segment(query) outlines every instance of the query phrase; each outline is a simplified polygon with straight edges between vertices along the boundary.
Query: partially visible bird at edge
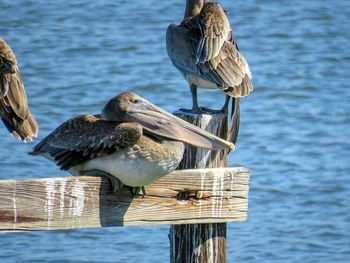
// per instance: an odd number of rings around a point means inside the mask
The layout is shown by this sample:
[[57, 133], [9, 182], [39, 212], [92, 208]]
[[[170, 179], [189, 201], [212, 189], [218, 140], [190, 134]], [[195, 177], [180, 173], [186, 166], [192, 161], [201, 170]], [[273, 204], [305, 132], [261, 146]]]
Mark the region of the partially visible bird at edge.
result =
[[227, 113], [230, 97], [233, 98], [232, 102], [231, 123], [228, 132], [227, 140], [236, 144], [239, 128], [240, 116], [239, 99], [246, 96], [253, 90], [252, 81], [252, 76], [247, 62], [240, 52], [237, 44], [234, 39], [232, 30], [225, 12], [219, 4], [209, 2], [206, 0], [187, 0], [184, 18], [178, 26], [174, 23], [170, 24], [167, 30], [166, 39], [167, 52], [174, 66], [179, 70], [190, 85], [193, 103], [192, 110], [197, 113], [203, 112], [198, 105], [197, 94], [197, 88], [218, 88], [226, 93], [226, 100], [221, 112]]
[[163, 110], [139, 96], [130, 92], [125, 92], [111, 99], [104, 107], [101, 113], [93, 115], [83, 115], [71, 118], [59, 126], [38, 144], [34, 148], [30, 155], [41, 155], [56, 163], [62, 169], [74, 175], [84, 175], [105, 176], [109, 178], [114, 192], [118, 191], [124, 185], [131, 187], [133, 195], [138, 194], [144, 185], [149, 184], [176, 169], [182, 158], [185, 143], [195, 146], [214, 150], [225, 149], [232, 149], [234, 145], [183, 120]]
[[36, 121], [29, 109], [27, 98], [22, 79], [17, 63], [16, 58], [14, 53], [5, 41], [0, 36], [0, 116], [4, 124], [11, 134], [17, 139], [25, 142], [28, 140], [32, 140], [33, 137], [37, 137], [38, 133], [38, 126]]

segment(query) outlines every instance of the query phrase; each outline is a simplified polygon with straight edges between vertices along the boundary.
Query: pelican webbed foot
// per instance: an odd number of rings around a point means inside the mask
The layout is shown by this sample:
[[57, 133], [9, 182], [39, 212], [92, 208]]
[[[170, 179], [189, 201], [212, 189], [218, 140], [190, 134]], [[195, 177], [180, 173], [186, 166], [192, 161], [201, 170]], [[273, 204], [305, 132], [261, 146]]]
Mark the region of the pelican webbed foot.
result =
[[95, 176], [106, 177], [109, 179], [112, 187], [112, 190], [114, 193], [118, 191], [123, 188], [124, 184], [118, 179], [114, 176], [106, 172], [100, 170], [94, 169], [90, 170], [80, 171], [80, 174], [83, 175]]

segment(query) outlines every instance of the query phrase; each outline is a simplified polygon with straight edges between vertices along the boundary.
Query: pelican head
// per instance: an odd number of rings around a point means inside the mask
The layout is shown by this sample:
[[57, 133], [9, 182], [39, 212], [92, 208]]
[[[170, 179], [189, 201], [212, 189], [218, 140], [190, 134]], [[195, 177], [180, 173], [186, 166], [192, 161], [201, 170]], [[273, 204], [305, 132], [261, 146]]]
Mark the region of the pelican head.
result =
[[102, 111], [102, 115], [104, 119], [111, 121], [116, 121], [125, 122], [130, 121], [128, 117], [128, 113], [133, 110], [140, 110], [147, 109], [149, 102], [142, 98], [136, 94], [131, 92], [125, 92], [116, 96], [109, 101], [105, 106]]

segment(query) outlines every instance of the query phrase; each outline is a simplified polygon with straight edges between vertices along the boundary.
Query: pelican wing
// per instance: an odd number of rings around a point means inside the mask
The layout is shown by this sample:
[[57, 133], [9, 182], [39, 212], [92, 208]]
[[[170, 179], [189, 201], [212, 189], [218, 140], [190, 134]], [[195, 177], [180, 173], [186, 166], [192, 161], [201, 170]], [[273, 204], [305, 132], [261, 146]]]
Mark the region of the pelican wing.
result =
[[3, 74], [0, 83], [0, 90], [3, 91], [2, 94], [3, 95], [2, 100], [4, 106], [10, 108], [10, 109], [5, 112], [12, 112], [19, 118], [23, 120], [28, 117], [28, 104], [22, 80], [21, 75], [17, 66], [17, 64], [14, 68], [15, 73], [11, 74]]
[[230, 25], [225, 13], [219, 4], [215, 3], [206, 3], [203, 7], [199, 15], [193, 19], [198, 20], [197, 24], [201, 32], [201, 36], [200, 43], [197, 50], [196, 56], [199, 61], [202, 62], [208, 61], [218, 55], [225, 41], [229, 40], [231, 34], [231, 30]]
[[222, 47], [218, 55], [207, 62], [198, 65], [203, 78], [216, 84], [224, 90], [229, 95], [235, 97], [242, 97], [248, 95], [253, 88], [251, 80], [252, 79], [252, 75], [249, 69], [248, 63], [239, 51], [236, 44], [232, 41], [226, 41]]
[[190, 74], [197, 74], [197, 70], [196, 63], [199, 61], [195, 58], [194, 54], [196, 54], [200, 42], [201, 34], [199, 27], [194, 24], [189, 22], [190, 23], [182, 23], [181, 25], [171, 24], [170, 25], [167, 30], [166, 41], [167, 53], [173, 64], [180, 72]]
[[220, 87], [229, 95], [235, 97], [247, 96], [252, 89], [252, 76], [247, 62], [240, 52], [238, 47], [233, 38], [232, 31], [230, 27], [229, 22], [224, 11], [219, 4], [213, 3], [206, 3], [201, 11], [200, 15], [196, 18], [201, 28], [202, 36], [200, 47], [197, 52], [197, 56], [199, 60], [198, 66], [198, 70], [203, 78], [214, 83]]
[[37, 136], [38, 130], [37, 124], [33, 116], [29, 110], [28, 103], [22, 79], [14, 54], [7, 44], [0, 38], [0, 115], [5, 125], [12, 134], [19, 139], [23, 140], [30, 139], [35, 136]]
[[71, 119], [65, 122], [57, 128], [37, 145], [36, 145], [30, 155], [50, 155], [61, 169], [67, 170], [72, 167], [93, 158], [97, 156], [102, 156], [111, 154], [119, 149], [134, 145], [140, 138], [142, 134], [142, 126], [136, 123], [121, 123], [110, 121], [101, 120], [98, 115], [83, 115]]
[[154, 136], [158, 136], [163, 137], [169, 139], [180, 141], [194, 146], [208, 149], [217, 150], [227, 148], [234, 148], [233, 144], [231, 144], [201, 129], [174, 116], [169, 117], [169, 116], [162, 113], [156, 112], [152, 110], [133, 110], [128, 112], [129, 118], [133, 121], [139, 123], [143, 126], [144, 132], [150, 133]]

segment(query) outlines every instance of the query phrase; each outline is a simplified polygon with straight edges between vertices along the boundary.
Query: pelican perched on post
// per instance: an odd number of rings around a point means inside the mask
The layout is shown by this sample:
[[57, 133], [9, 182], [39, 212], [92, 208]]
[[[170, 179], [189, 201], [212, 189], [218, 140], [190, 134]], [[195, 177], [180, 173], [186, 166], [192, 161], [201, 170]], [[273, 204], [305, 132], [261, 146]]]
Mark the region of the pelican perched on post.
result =
[[181, 72], [189, 84], [192, 93], [193, 107], [193, 112], [201, 112], [197, 99], [197, 88], [219, 88], [226, 93], [226, 99], [222, 111], [227, 113], [230, 97], [233, 97], [230, 129], [228, 133], [228, 140], [234, 143], [236, 142], [239, 128], [239, 98], [246, 96], [252, 91], [252, 75], [249, 69], [248, 63], [240, 52], [234, 39], [231, 27], [224, 11], [218, 3], [211, 3], [206, 0], [187, 0], [184, 18], [179, 26], [172, 22], [167, 30], [166, 41], [167, 51], [170, 58], [175, 67]]
[[42, 155], [55, 162], [61, 169], [66, 170], [74, 175], [80, 174], [106, 176], [111, 179], [113, 190], [117, 191], [123, 184], [132, 187], [135, 195], [142, 186], [149, 184], [176, 169], [182, 158], [185, 143], [199, 147], [217, 150], [227, 148], [233, 148], [233, 144], [215, 136], [161, 109], [134, 93], [126, 92], [111, 99], [105, 106], [100, 114], [94, 115], [84, 115], [73, 118], [63, 123], [37, 145], [30, 154], [35, 155]]
[[29, 109], [28, 103], [21, 75], [17, 63], [16, 58], [14, 53], [4, 40], [0, 36], [0, 116], [7, 129], [16, 138], [25, 142], [27, 139], [32, 140], [33, 137], [37, 137], [38, 131], [38, 126], [32, 114]]

